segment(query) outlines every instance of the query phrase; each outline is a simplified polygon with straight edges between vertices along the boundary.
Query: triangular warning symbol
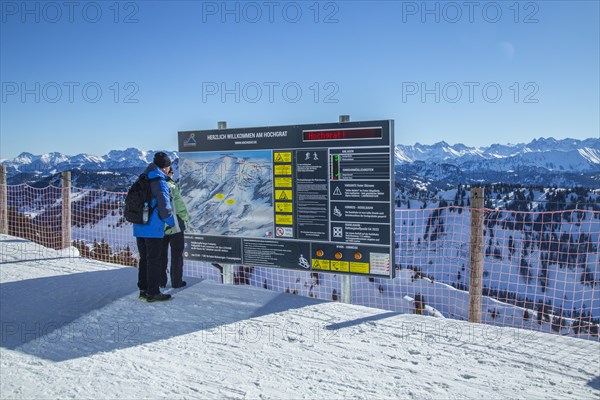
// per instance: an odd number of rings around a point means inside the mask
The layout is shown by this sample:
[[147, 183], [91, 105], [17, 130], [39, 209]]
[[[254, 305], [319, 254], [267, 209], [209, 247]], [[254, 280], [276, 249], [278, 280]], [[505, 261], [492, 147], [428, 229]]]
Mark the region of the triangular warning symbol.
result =
[[285, 192], [286, 191], [282, 191], [279, 197], [279, 199], [288, 200], [288, 198]]
[[342, 193], [340, 189], [338, 188], [340, 187], [336, 187], [333, 193], [333, 195], [342, 195]]
[[277, 154], [275, 158], [276, 163], [277, 162], [279, 162], [283, 161], [283, 159], [281, 155], [282, 154]]
[[318, 268], [320, 267], [320, 264], [319, 260], [313, 260], [314, 264], [313, 267]]

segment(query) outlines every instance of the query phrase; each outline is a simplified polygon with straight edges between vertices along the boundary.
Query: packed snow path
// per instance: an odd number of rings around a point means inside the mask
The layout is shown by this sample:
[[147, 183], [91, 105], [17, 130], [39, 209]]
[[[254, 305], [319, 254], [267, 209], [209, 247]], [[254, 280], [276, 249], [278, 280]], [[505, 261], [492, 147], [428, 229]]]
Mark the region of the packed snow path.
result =
[[401, 315], [381, 310], [317, 300], [245, 286], [226, 286], [207, 281], [189, 280], [187, 288], [167, 291], [175, 295], [173, 301], [152, 305], [137, 299], [136, 270], [79, 258], [73, 248], [62, 251], [49, 250], [19, 238], [0, 236], [0, 313], [1, 327], [0, 360], [0, 399], [28, 398], [325, 398], [547, 398], [600, 399], [600, 343], [530, 331], [412, 315]]

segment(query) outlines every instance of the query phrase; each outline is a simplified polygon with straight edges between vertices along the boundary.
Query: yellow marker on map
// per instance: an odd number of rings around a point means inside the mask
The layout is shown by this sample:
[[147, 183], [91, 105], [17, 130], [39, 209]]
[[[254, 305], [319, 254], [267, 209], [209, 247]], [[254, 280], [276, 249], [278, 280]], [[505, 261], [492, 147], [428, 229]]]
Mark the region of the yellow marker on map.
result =
[[235, 199], [228, 199], [224, 202], [229, 205], [234, 205], [235, 203]]
[[223, 193], [219, 193], [215, 195], [216, 200], [217, 199], [222, 200], [226, 197], [225, 196]]

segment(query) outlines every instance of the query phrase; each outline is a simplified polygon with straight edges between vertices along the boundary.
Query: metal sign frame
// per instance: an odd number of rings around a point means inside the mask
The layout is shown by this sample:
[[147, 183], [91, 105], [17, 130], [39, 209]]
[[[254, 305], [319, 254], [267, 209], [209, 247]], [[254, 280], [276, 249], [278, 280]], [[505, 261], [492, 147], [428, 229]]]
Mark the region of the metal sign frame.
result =
[[247, 265], [355, 275], [394, 278], [394, 120], [380, 120], [247, 128], [182, 131], [178, 133], [181, 191], [191, 216], [191, 223], [186, 232], [184, 256], [191, 259], [215, 263]]

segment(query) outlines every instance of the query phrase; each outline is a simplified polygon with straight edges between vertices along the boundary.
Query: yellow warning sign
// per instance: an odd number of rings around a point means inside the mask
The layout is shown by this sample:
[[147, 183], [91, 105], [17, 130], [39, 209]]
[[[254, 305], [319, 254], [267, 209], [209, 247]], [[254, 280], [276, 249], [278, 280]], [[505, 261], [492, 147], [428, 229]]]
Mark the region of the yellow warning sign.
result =
[[228, 199], [224, 202], [229, 205], [234, 205], [235, 203], [235, 199]]
[[223, 193], [219, 193], [215, 195], [215, 198], [221, 200], [223, 200], [225, 196]]
[[369, 273], [369, 263], [357, 262], [350, 262], [350, 272], [356, 273], [367, 274]]
[[278, 200], [292, 200], [292, 190], [275, 190], [275, 199]]
[[326, 270], [330, 270], [330, 261], [328, 260], [326, 260], [312, 259], [312, 267], [313, 269]]
[[276, 212], [283, 213], [292, 213], [293, 211], [293, 206], [291, 202], [276, 202], [275, 204], [275, 208]]
[[331, 270], [334, 271], [338, 271], [349, 272], [349, 262], [345, 261], [341, 261], [333, 260], [331, 262]]
[[290, 177], [275, 177], [274, 182], [274, 186], [277, 187], [292, 187], [292, 178]]
[[290, 152], [274, 152], [274, 162], [285, 163], [291, 163], [292, 159], [292, 153]]
[[291, 215], [277, 214], [275, 216], [275, 220], [277, 225], [292, 225], [293, 223], [293, 216]]
[[292, 169], [291, 165], [275, 165], [274, 168], [274, 174], [277, 175], [291, 175], [292, 173]]

